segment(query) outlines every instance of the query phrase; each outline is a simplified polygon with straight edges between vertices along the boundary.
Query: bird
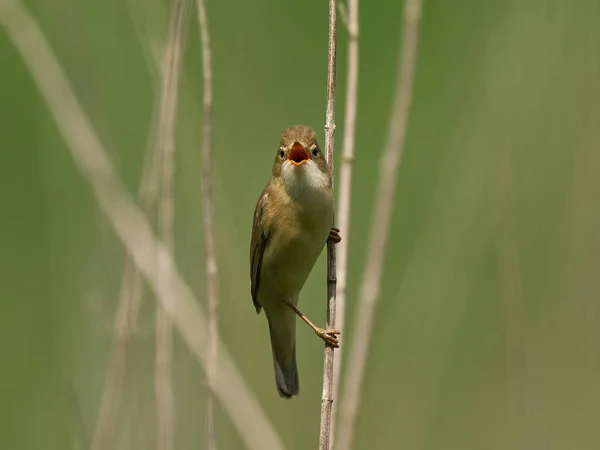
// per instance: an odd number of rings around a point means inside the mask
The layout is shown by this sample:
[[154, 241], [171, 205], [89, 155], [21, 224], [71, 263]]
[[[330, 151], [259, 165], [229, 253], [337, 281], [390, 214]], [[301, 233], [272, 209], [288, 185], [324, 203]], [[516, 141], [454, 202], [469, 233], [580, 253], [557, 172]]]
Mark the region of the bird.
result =
[[250, 248], [250, 262], [251, 294], [257, 315], [263, 308], [268, 322], [277, 391], [280, 397], [288, 399], [299, 394], [299, 382], [296, 358], [296, 316], [300, 317], [328, 345], [337, 349], [339, 330], [316, 327], [298, 308], [299, 294], [328, 239], [337, 244], [341, 239], [338, 228], [333, 227], [334, 209], [332, 174], [324, 154], [320, 147], [314, 130], [307, 126], [295, 125], [288, 128], [282, 133], [272, 168], [271, 178], [259, 198], [255, 208]]

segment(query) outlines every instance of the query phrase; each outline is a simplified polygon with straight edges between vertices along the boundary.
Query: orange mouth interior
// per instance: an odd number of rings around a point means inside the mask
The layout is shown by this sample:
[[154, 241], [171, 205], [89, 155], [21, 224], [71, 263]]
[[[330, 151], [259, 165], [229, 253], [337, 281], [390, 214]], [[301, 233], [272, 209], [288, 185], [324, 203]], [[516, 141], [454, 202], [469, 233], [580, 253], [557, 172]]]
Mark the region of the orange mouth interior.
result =
[[295, 165], [300, 165], [304, 163], [310, 159], [308, 152], [304, 148], [299, 142], [295, 142], [292, 147], [288, 154], [288, 160]]

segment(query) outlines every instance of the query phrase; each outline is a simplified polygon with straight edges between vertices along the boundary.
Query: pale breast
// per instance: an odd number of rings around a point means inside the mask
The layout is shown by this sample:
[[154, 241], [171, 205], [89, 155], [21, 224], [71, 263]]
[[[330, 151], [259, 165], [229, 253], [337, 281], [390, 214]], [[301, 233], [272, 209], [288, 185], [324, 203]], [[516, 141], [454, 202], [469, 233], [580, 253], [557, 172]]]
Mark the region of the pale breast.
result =
[[327, 240], [333, 217], [333, 204], [332, 197], [327, 191], [321, 195], [314, 195], [310, 201], [302, 204], [290, 200], [281, 203], [277, 209], [278, 213], [273, 219], [273, 224], [261, 271], [261, 283], [259, 291], [259, 298], [267, 309], [269, 301], [283, 301], [298, 295], [306, 281]]

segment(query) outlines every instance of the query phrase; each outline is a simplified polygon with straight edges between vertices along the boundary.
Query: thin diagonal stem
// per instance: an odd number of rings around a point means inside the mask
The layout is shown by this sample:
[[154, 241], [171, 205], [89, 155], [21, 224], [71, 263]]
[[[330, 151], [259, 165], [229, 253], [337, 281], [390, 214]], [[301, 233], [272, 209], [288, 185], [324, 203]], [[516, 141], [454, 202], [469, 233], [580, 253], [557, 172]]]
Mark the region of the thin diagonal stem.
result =
[[387, 142], [381, 157], [379, 168], [378, 184], [375, 195], [375, 209], [372, 219], [368, 254], [360, 294], [348, 366], [348, 376], [342, 398], [339, 449], [344, 450], [352, 449], [358, 415], [360, 407], [375, 312], [379, 298], [379, 291], [383, 265], [389, 234], [394, 204], [397, 176], [402, 158], [413, 90], [413, 82], [417, 57], [419, 22], [421, 13], [421, 0], [407, 0], [404, 15], [404, 31], [398, 57], [398, 71], [393, 108], [390, 118]]

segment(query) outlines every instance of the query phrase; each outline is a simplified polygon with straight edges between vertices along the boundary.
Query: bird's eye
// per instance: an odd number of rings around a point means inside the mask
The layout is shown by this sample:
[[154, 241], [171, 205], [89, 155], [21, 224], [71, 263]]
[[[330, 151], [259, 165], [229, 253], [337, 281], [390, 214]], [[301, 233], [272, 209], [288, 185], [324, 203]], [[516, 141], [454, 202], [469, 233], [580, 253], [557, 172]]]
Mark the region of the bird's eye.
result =
[[316, 157], [317, 157], [320, 151], [318, 147], [315, 147], [312, 152], [313, 156]]
[[285, 154], [284, 155], [284, 151], [280, 149], [279, 152], [279, 156], [282, 160], [283, 159]]

